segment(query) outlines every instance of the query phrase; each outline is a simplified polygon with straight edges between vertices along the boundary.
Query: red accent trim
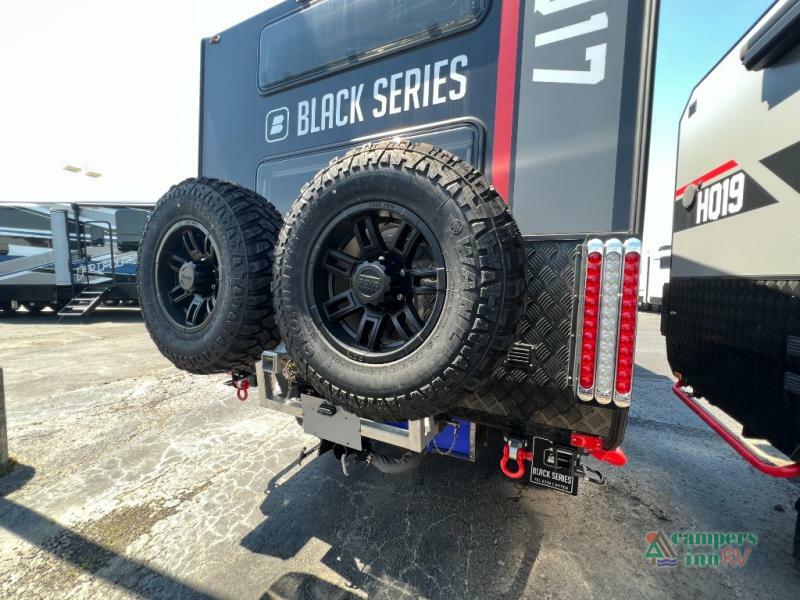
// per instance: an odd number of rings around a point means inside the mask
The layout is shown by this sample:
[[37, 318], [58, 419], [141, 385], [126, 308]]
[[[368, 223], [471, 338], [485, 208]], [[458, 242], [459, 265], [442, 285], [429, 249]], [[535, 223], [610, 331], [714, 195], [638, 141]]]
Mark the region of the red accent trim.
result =
[[627, 461], [627, 456], [621, 448], [617, 448], [612, 450], [605, 450], [603, 446], [603, 440], [599, 437], [576, 433], [572, 433], [570, 442], [572, 446], [585, 449], [596, 459], [618, 467], [625, 465]]
[[509, 201], [512, 143], [513, 135], [519, 27], [521, 0], [503, 0], [500, 19], [500, 37], [498, 58], [492, 164], [492, 182], [496, 190], [505, 201]]
[[691, 182], [677, 189], [675, 193], [675, 197], [676, 199], [682, 196], [687, 187], [692, 183], [696, 185], [700, 183], [703, 183], [715, 178], [720, 175], [729, 170], [739, 166], [735, 160], [730, 160], [719, 166]]
[[796, 463], [780, 466], [765, 462], [746, 445], [738, 437], [697, 402], [695, 398], [682, 389], [685, 385], [683, 381], [677, 381], [672, 388], [674, 394], [679, 398], [724, 440], [752, 466], [763, 473], [773, 477], [787, 478], [800, 476], [800, 464]]

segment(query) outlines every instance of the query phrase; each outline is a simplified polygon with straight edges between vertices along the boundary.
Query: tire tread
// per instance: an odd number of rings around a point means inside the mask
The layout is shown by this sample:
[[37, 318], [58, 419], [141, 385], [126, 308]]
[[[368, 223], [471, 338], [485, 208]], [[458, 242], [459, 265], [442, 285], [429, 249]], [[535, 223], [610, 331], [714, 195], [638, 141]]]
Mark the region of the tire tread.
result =
[[[154, 216], [161, 206], [188, 195], [199, 202], [206, 202], [212, 207], [214, 217], [223, 228], [227, 237], [242, 250], [240, 255], [234, 257], [238, 272], [232, 274], [234, 281], [233, 290], [236, 297], [229, 308], [222, 333], [206, 351], [195, 354], [176, 352], [165, 341], [172, 333], [149, 318], [143, 302], [142, 309], [151, 338], [164, 356], [180, 369], [199, 374], [219, 373], [236, 368], [252, 369], [264, 349], [275, 347], [280, 341], [271, 291], [274, 250], [282, 222], [280, 214], [266, 199], [251, 190], [230, 182], [207, 177], [187, 179], [171, 188], [159, 201], [148, 219], [143, 233], [142, 244], [149, 243], [159, 232], [153, 230]], [[137, 282], [140, 299], [155, 293], [139, 277]]]

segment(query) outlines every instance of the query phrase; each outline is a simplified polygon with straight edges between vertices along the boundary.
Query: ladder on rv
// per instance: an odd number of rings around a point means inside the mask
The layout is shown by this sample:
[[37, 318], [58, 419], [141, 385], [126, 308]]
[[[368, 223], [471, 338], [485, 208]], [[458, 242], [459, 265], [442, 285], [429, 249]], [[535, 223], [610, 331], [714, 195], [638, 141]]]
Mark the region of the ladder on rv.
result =
[[105, 298], [111, 289], [109, 288], [98, 289], [94, 288], [85, 288], [76, 295], [57, 313], [59, 317], [80, 317], [87, 316], [93, 312]]
[[[105, 235], [108, 235], [108, 244], [110, 256], [111, 274], [110, 282], [112, 287], [116, 279], [114, 248], [114, 231], [110, 221], [94, 220], [85, 220], [78, 223], [79, 219], [78, 213], [76, 212], [76, 226], [81, 225], [77, 232], [78, 248], [78, 255], [85, 265], [82, 276], [83, 280], [83, 286], [73, 298], [56, 313], [61, 318], [69, 317], [71, 318], [82, 317], [90, 315], [110, 293], [111, 287], [101, 286], [100, 282], [93, 282], [90, 268], [92, 259], [88, 250], [88, 246], [96, 246], [93, 226], [104, 230], [99, 242], [99, 246], [105, 246]], [[87, 234], [91, 239], [87, 241]]]

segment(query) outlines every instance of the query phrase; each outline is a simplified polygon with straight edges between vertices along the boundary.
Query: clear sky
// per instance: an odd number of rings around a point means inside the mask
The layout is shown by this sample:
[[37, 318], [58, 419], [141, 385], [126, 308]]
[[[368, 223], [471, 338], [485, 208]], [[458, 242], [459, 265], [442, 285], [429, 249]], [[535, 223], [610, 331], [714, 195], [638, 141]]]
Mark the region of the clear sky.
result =
[[[0, 37], [0, 165], [0, 202], [140, 201], [157, 199], [174, 183], [197, 173], [200, 40], [268, 8], [275, 0], [139, 0], [132, 2], [109, 0], [0, 0], [0, 20], [4, 30]], [[62, 170], [65, 163], [103, 173], [98, 180]]]
[[[5, 24], [0, 40], [0, 176], [0, 202], [113, 200], [132, 201], [158, 198], [172, 183], [196, 173], [200, 38], [222, 30], [274, 4], [274, 0], [140, 0], [136, 2], [111, 2], [107, 0], [41, 0], [34, 2], [0, 2], [0, 23]], [[768, 7], [772, 0], [662, 0], [644, 243], [651, 248], [669, 242], [678, 120], [692, 87]], [[65, 163], [104, 173], [98, 180], [62, 170]]]

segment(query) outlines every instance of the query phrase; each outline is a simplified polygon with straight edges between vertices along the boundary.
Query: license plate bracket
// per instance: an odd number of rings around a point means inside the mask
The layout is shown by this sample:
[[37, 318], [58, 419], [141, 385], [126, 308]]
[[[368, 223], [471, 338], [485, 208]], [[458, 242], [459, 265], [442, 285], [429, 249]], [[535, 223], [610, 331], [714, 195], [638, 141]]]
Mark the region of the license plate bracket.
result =
[[530, 479], [532, 483], [576, 496], [578, 488], [578, 478], [576, 474], [577, 453], [573, 448], [554, 444], [550, 439], [535, 437], [533, 441], [533, 459], [531, 463], [531, 472]]

